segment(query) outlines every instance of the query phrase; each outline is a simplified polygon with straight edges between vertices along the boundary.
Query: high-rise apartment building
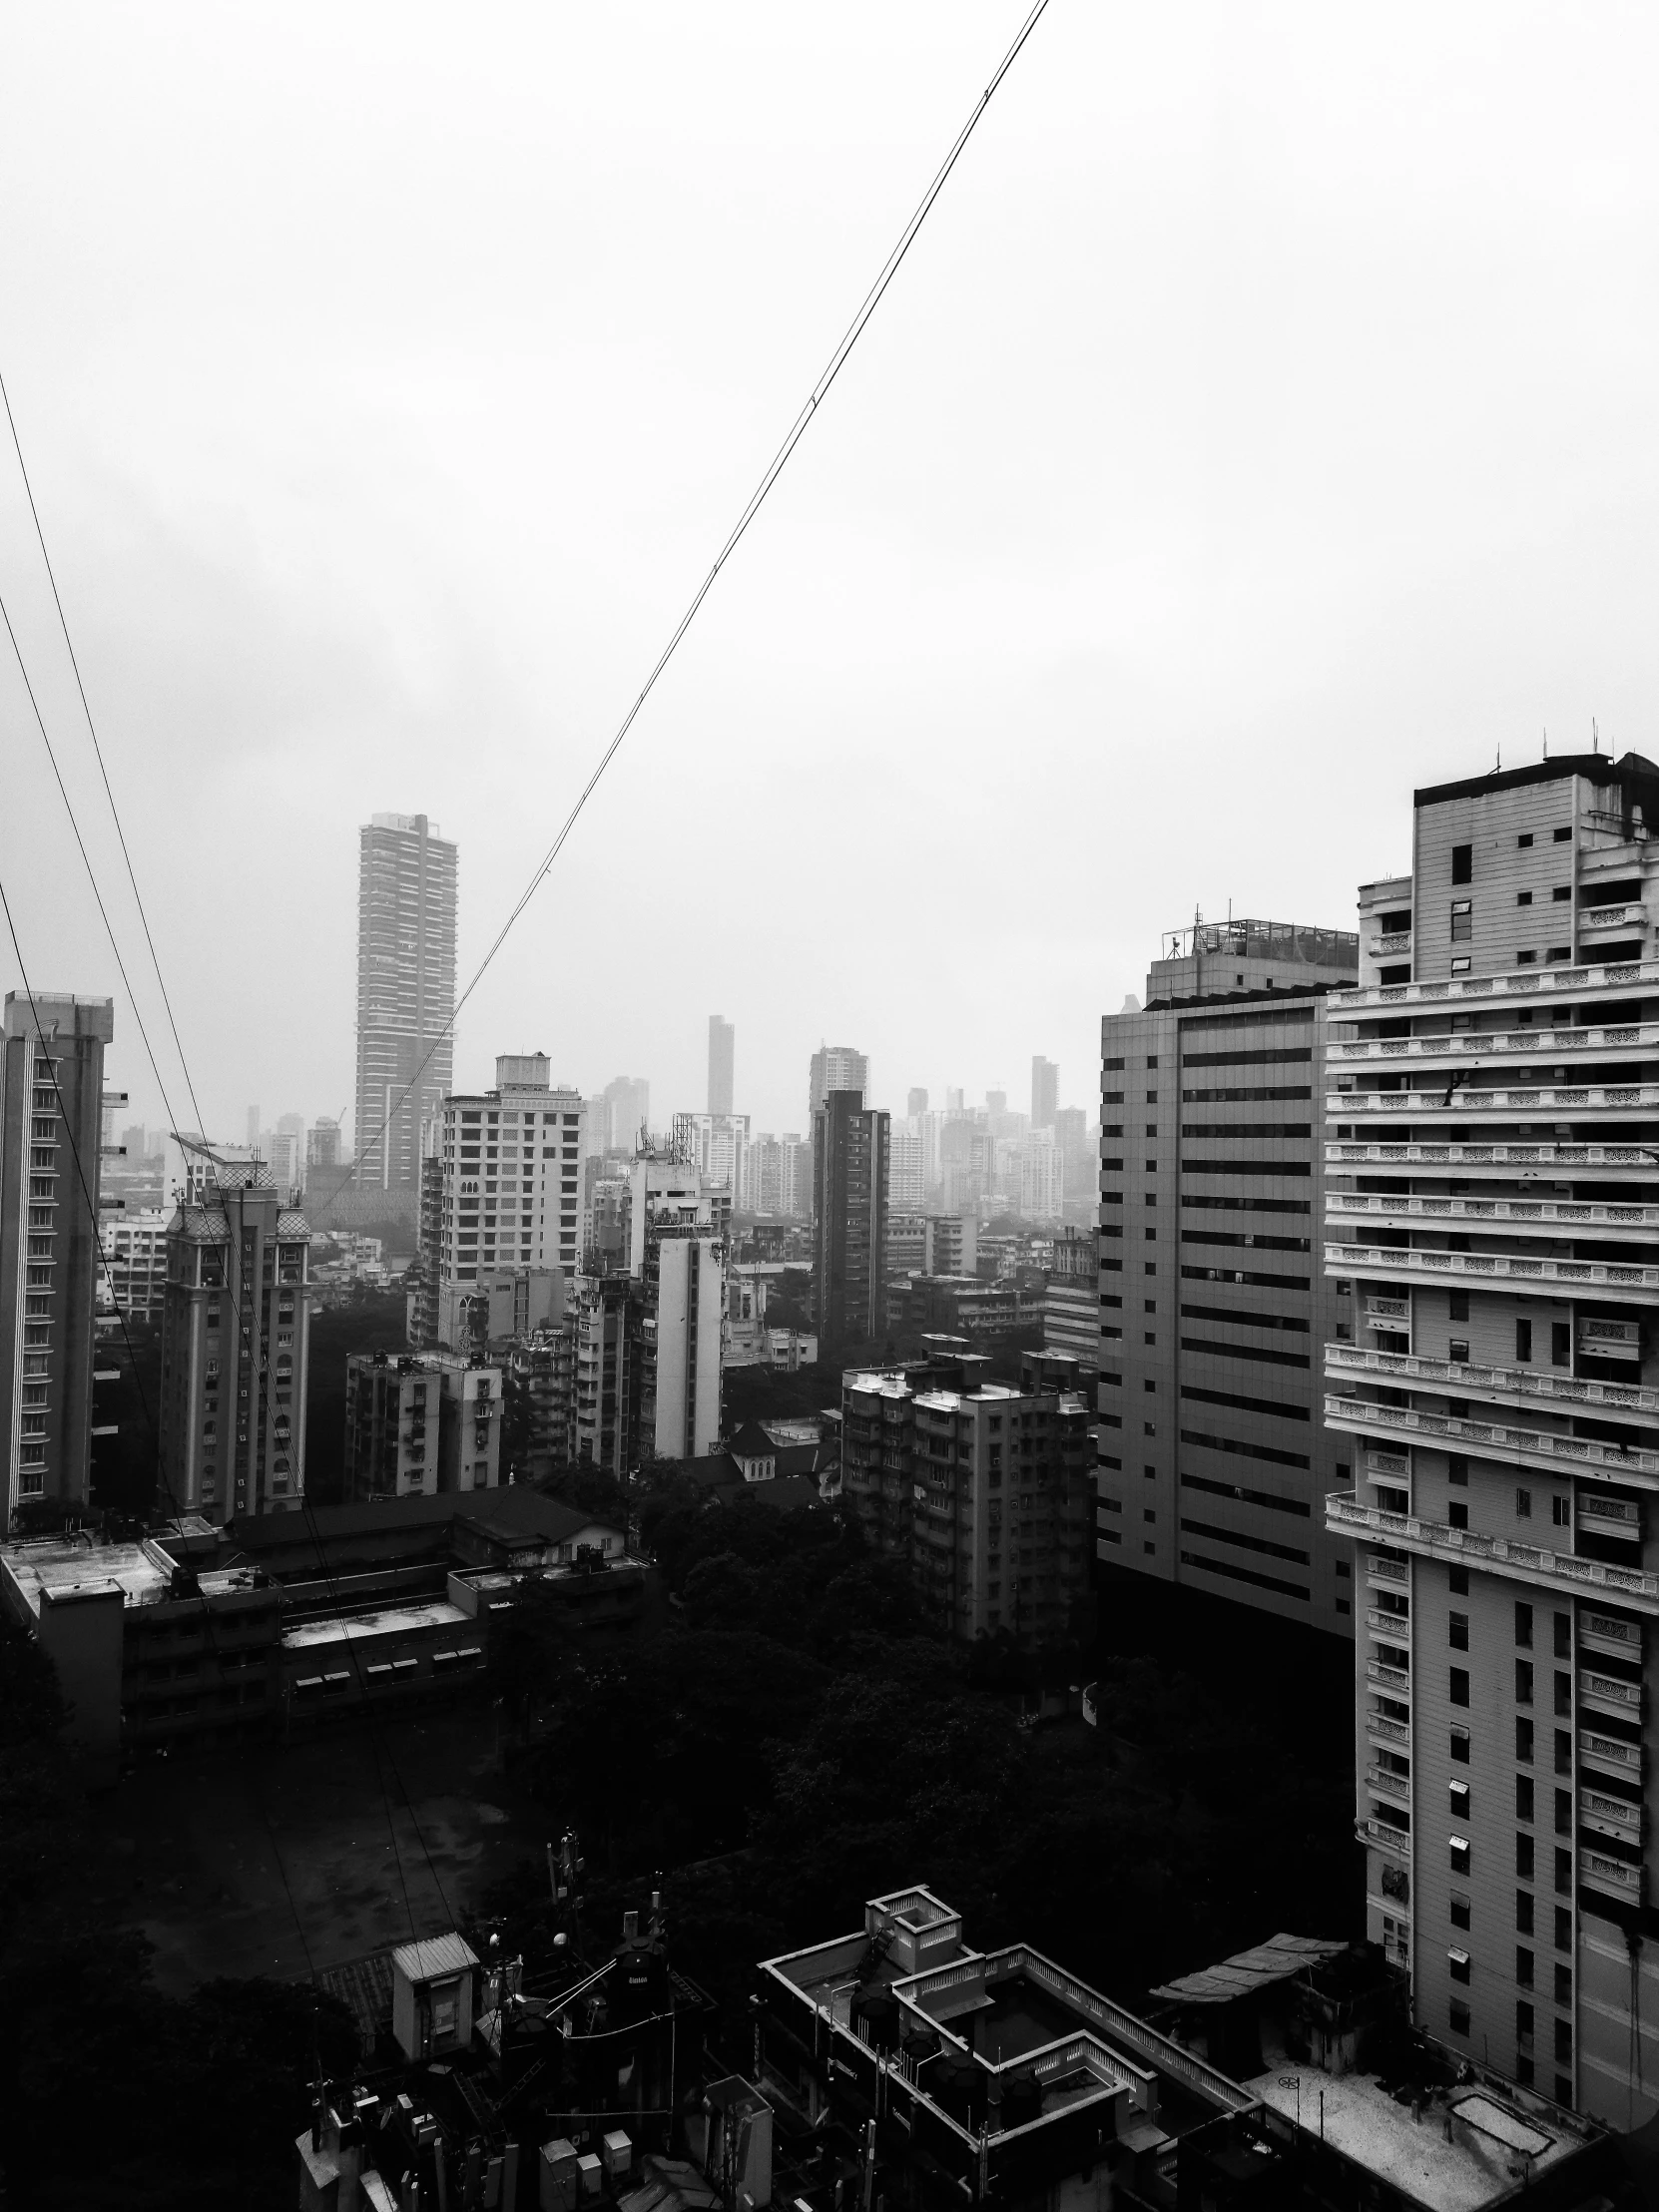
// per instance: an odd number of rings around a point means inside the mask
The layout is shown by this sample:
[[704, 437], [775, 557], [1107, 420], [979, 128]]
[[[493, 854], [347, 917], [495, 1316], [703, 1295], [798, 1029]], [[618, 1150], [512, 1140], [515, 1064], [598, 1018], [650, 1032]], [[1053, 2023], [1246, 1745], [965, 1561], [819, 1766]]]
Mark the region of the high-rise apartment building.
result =
[[1325, 1264], [1340, 1321], [1326, 1347], [1326, 1420], [1358, 1474], [1328, 1506], [1332, 1531], [1354, 1537], [1366, 1615], [1357, 1655], [1359, 1794], [1370, 1933], [1410, 1972], [1415, 2021], [1445, 2044], [1624, 2130], [1659, 2111], [1659, 1955], [1654, 1950], [1655, 1770], [1649, 1756], [1659, 1671], [1659, 1531], [1648, 1503], [1659, 1483], [1659, 766], [1590, 754], [1416, 792], [1411, 873], [1363, 887], [1361, 987], [1330, 1007]]
[[982, 1380], [982, 1357], [870, 1372], [848, 1371], [842, 1384], [842, 1494], [845, 1508], [874, 1546], [906, 1564], [931, 1623], [963, 1641], [1006, 1633], [1023, 1649], [1059, 1640], [1066, 1632], [1072, 1606], [1088, 1590], [1092, 1488], [1085, 1400], [1078, 1394], [1076, 1363], [1065, 1357], [1026, 1353], [1018, 1386]]
[[885, 1331], [884, 1270], [889, 1188], [890, 1115], [865, 1108], [858, 1090], [830, 1089], [815, 1117], [814, 1146], [817, 1303], [820, 1338], [832, 1346], [878, 1341]]
[[928, 1110], [928, 1091], [921, 1087], [911, 1087], [907, 1094], [906, 1112], [908, 1116], [915, 1117], [926, 1114]]
[[341, 1161], [341, 1133], [338, 1123], [328, 1116], [322, 1116], [307, 1130], [305, 1138], [305, 1164], [307, 1168], [333, 1169], [339, 1166]]
[[425, 815], [376, 814], [360, 831], [354, 1172], [358, 1187], [405, 1194], [412, 1222], [419, 1180], [422, 1128], [450, 1091], [452, 1079], [451, 1023], [456, 993], [457, 847], [441, 838]]
[[631, 1383], [637, 1395], [639, 1448], [666, 1458], [701, 1456], [714, 1449], [721, 1430], [722, 1343], [726, 1304], [725, 1283], [726, 1240], [712, 1195], [703, 1188], [697, 1169], [681, 1161], [641, 1158], [634, 1163], [630, 1186], [629, 1267], [637, 1289], [635, 1342], [630, 1350]]
[[890, 1203], [894, 1210], [918, 1213], [924, 1201], [926, 1185], [924, 1170], [926, 1149], [923, 1133], [916, 1120], [912, 1119], [895, 1127], [892, 1132], [889, 1190]]
[[674, 1152], [697, 1168], [704, 1189], [725, 1188], [734, 1207], [755, 1210], [749, 1188], [750, 1178], [748, 1168], [750, 1144], [748, 1115], [687, 1113], [675, 1115], [672, 1140]]
[[263, 1164], [227, 1166], [208, 1153], [210, 1175], [177, 1205], [168, 1229], [167, 1280], [162, 1321], [162, 1374], [159, 1414], [162, 1487], [171, 1510], [203, 1515], [218, 1526], [239, 1516], [297, 1510], [303, 1501], [309, 1306], [307, 1222], [271, 1183]]
[[578, 1461], [600, 1467], [620, 1480], [628, 1478], [638, 1461], [637, 1428], [630, 1326], [631, 1282], [625, 1274], [583, 1275], [575, 1285], [576, 1454]]
[[459, 1094], [443, 1099], [432, 1128], [440, 1170], [423, 1206], [422, 1276], [434, 1286], [432, 1316], [442, 1314], [445, 1285], [477, 1283], [481, 1269], [559, 1267], [569, 1278], [581, 1267], [583, 1248], [584, 1099], [574, 1088], [552, 1088], [545, 1054], [498, 1056], [496, 1089], [483, 1094]]
[[735, 1059], [735, 1026], [717, 1014], [710, 1016], [707, 1109], [710, 1117], [729, 1117], [733, 1114]]
[[21, 1505], [37, 1499], [84, 1505], [90, 1492], [95, 1307], [102, 1276], [99, 1231], [104, 1051], [113, 1039], [113, 1001], [51, 992], [11, 992], [4, 1003], [4, 1086], [0, 1096], [0, 1390], [5, 1422], [6, 1526]]
[[1044, 1292], [1043, 1313], [1044, 1350], [1073, 1357], [1078, 1363], [1080, 1382], [1095, 1396], [1101, 1347], [1097, 1305], [1098, 1267], [1098, 1232], [1068, 1228], [1054, 1239]]
[[814, 1123], [828, 1096], [834, 1091], [853, 1091], [864, 1094], [868, 1087], [868, 1063], [867, 1056], [847, 1046], [826, 1047], [812, 1054], [810, 1068], [809, 1121]]
[[748, 1148], [747, 1210], [759, 1216], [782, 1216], [795, 1219], [810, 1219], [812, 1204], [812, 1147], [797, 1134], [787, 1132], [780, 1138], [763, 1132]]
[[1324, 1531], [1323, 1496], [1345, 1482], [1349, 1450], [1320, 1425], [1319, 1347], [1330, 1333], [1331, 1294], [1314, 1261], [1325, 1164], [1318, 1133], [1326, 994], [1358, 980], [1358, 940], [1352, 933], [1243, 920], [1176, 932], [1148, 976], [1146, 1007], [1102, 1019], [1098, 1555], [1104, 1569], [1187, 1586], [1347, 1636], [1354, 1628], [1348, 1553]]
[[1053, 1129], [1058, 1107], [1058, 1066], [1039, 1054], [1032, 1059], [1030, 1126], [1032, 1130]]
[[168, 1232], [172, 1216], [166, 1208], [132, 1209], [105, 1218], [102, 1249], [112, 1305], [131, 1322], [158, 1324], [162, 1321], [167, 1276]]

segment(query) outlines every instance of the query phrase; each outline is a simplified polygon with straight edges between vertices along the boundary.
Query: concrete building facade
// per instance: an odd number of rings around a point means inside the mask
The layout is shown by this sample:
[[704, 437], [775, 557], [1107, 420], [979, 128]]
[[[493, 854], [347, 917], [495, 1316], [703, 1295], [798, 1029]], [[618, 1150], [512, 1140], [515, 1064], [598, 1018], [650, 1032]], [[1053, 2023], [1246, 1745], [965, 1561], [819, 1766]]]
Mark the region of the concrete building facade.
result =
[[862, 1094], [868, 1089], [868, 1061], [866, 1055], [844, 1045], [833, 1047], [823, 1046], [812, 1055], [810, 1067], [809, 1122], [814, 1122], [830, 1094], [835, 1091], [856, 1091]]
[[735, 1067], [735, 1027], [716, 1013], [710, 1017], [707, 1111], [711, 1117], [730, 1117], [733, 1112]]
[[355, 1178], [358, 1186], [407, 1194], [411, 1221], [419, 1178], [422, 1128], [451, 1088], [457, 906], [457, 853], [425, 815], [376, 814], [359, 832], [357, 1043], [355, 1098]]
[[1358, 941], [1351, 933], [1245, 921], [1176, 932], [1148, 976], [1146, 1006], [1102, 1021], [1098, 1557], [1104, 1569], [1187, 1586], [1343, 1635], [1353, 1633], [1353, 1592], [1347, 1549], [1325, 1533], [1321, 1499], [1346, 1482], [1351, 1453], [1321, 1427], [1317, 1349], [1331, 1333], [1330, 1291], [1313, 1258], [1325, 1166], [1316, 1130], [1325, 1036], [1320, 1018], [1325, 993], [1357, 981]]
[[172, 1216], [165, 1208], [133, 1210], [104, 1218], [103, 1243], [106, 1278], [111, 1304], [130, 1321], [159, 1325], [163, 1313], [167, 1275], [167, 1235]]
[[1032, 1130], [1053, 1129], [1058, 1108], [1058, 1065], [1038, 1054], [1032, 1060], [1030, 1124]]
[[433, 1315], [440, 1322], [446, 1286], [476, 1286], [482, 1273], [501, 1268], [558, 1268], [569, 1278], [582, 1266], [585, 1099], [571, 1087], [552, 1088], [544, 1054], [499, 1056], [496, 1088], [488, 1093], [450, 1096], [442, 1100], [431, 1129], [432, 1156], [439, 1161], [436, 1189], [423, 1202], [422, 1274], [434, 1284]]
[[498, 1486], [503, 1378], [500, 1366], [442, 1352], [396, 1357], [381, 1354], [348, 1356], [345, 1427], [345, 1492], [348, 1503], [376, 1498], [491, 1489]]
[[99, 1219], [104, 1054], [113, 1037], [113, 1001], [53, 992], [9, 993], [4, 1004], [4, 1086], [0, 1096], [0, 1391], [5, 1412], [6, 1526], [21, 1506], [38, 1499], [81, 1505], [89, 1498], [92, 1436], [95, 1309], [102, 1276]]
[[858, 1090], [830, 1090], [817, 1114], [814, 1133], [816, 1265], [819, 1333], [827, 1345], [853, 1344], [878, 1340], [885, 1330], [885, 1246], [889, 1188], [890, 1118], [885, 1112], [865, 1109]]
[[173, 1513], [199, 1514], [216, 1527], [236, 1517], [297, 1510], [303, 1500], [309, 1312], [308, 1223], [265, 1177], [266, 1169], [226, 1169], [202, 1191], [201, 1203], [179, 1206], [168, 1229], [159, 1424], [162, 1487]]
[[1325, 1265], [1340, 1323], [1326, 1342], [1326, 1421], [1356, 1472], [1328, 1502], [1332, 1532], [1354, 1538], [1366, 1615], [1357, 1653], [1359, 1832], [1366, 1847], [1368, 1930], [1410, 1974], [1417, 2025], [1620, 2130], [1659, 2111], [1659, 1968], [1652, 1733], [1659, 1664], [1659, 1355], [1650, 1322], [1659, 1292], [1659, 767], [1590, 754], [1416, 792], [1411, 872], [1363, 887], [1362, 986], [1329, 1011]]

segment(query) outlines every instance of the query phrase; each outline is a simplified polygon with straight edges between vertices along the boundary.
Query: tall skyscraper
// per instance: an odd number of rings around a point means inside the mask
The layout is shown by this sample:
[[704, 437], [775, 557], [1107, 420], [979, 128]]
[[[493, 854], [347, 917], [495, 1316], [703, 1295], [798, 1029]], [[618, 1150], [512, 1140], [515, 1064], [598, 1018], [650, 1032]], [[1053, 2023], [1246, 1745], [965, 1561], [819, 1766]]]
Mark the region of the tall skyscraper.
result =
[[240, 1516], [298, 1510], [303, 1502], [309, 1307], [308, 1226], [259, 1162], [226, 1163], [228, 1148], [199, 1146], [204, 1173], [182, 1196], [169, 1226], [162, 1328], [162, 1378], [159, 1415], [162, 1485], [171, 1505], [220, 1525]]
[[250, 1148], [257, 1148], [261, 1140], [261, 1108], [257, 1105], [250, 1105], [247, 1110], [247, 1143]]
[[630, 1301], [630, 1371], [638, 1405], [638, 1448], [665, 1458], [703, 1456], [712, 1450], [720, 1434], [726, 1244], [710, 1193], [702, 1189], [698, 1170], [681, 1162], [641, 1158], [633, 1164], [630, 1181], [630, 1272], [636, 1287]]
[[1345, 1548], [1323, 1532], [1321, 1500], [1346, 1477], [1347, 1449], [1321, 1427], [1317, 1348], [1330, 1332], [1333, 1301], [1311, 1255], [1325, 1172], [1316, 1124], [1323, 1083], [1325, 994], [1356, 982], [1360, 949], [1353, 933], [1241, 920], [1179, 932], [1148, 975], [1146, 1008], [1103, 1019], [1097, 1556], [1104, 1566], [1161, 1583], [1177, 1583], [1345, 1636], [1353, 1634], [1353, 1588]]
[[733, 1112], [734, 1088], [735, 1026], [717, 1014], [711, 1016], [709, 1025], [708, 1112], [711, 1116], [730, 1116]]
[[1326, 1347], [1326, 1419], [1360, 1477], [1327, 1505], [1332, 1531], [1355, 1537], [1366, 1614], [1357, 1654], [1359, 1833], [1366, 1847], [1369, 1932], [1410, 1974], [1414, 2020], [1442, 2043], [1623, 2130], [1659, 2112], [1659, 1973], [1650, 1897], [1659, 1781], [1650, 1693], [1659, 1690], [1659, 1523], [1646, 1502], [1659, 1487], [1659, 1020], [1658, 896], [1659, 766], [1590, 754], [1416, 792], [1411, 874], [1363, 886], [1361, 987], [1329, 1006], [1326, 1252], [1339, 1323]]
[[848, 1046], [820, 1047], [812, 1056], [810, 1071], [810, 1121], [816, 1118], [829, 1094], [837, 1091], [853, 1091], [863, 1094], [868, 1088], [868, 1057]]
[[864, 1109], [859, 1091], [830, 1088], [814, 1120], [814, 1150], [818, 1312], [820, 1336], [830, 1346], [877, 1342], [885, 1335], [884, 1288], [890, 1164], [890, 1117], [886, 1112]]
[[98, 1229], [104, 1050], [113, 1039], [113, 1001], [45, 991], [32, 998], [14, 991], [4, 1001], [4, 1087], [0, 1095], [0, 1404], [5, 1422], [6, 1522], [28, 1500], [85, 1504], [90, 1492], [95, 1304], [102, 1273]]
[[1038, 1054], [1032, 1059], [1030, 1125], [1033, 1130], [1053, 1127], [1058, 1104], [1058, 1065]]
[[376, 814], [360, 831], [356, 1087], [354, 1137], [356, 1186], [403, 1194], [413, 1221], [419, 1183], [421, 1127], [452, 1088], [452, 1040], [448, 1029], [455, 1000], [457, 885], [456, 846], [440, 838], [425, 815]]
[[927, 1089], [922, 1087], [911, 1087], [907, 1094], [906, 1114], [913, 1118], [925, 1114], [928, 1110], [928, 1101], [929, 1095]]

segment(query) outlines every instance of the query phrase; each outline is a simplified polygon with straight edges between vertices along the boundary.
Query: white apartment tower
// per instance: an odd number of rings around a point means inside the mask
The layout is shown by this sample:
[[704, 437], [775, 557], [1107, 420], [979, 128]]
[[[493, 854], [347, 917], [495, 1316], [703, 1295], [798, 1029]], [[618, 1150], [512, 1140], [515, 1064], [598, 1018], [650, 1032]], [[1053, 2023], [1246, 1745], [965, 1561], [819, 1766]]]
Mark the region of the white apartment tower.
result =
[[725, 1322], [725, 1239], [696, 1167], [683, 1162], [642, 1157], [634, 1163], [630, 1180], [629, 1273], [640, 1287], [639, 1336], [634, 1352], [639, 1446], [665, 1458], [703, 1456], [714, 1448], [721, 1431], [722, 1339]]
[[359, 1187], [405, 1193], [411, 1216], [419, 1181], [420, 1132], [451, 1087], [456, 946], [457, 846], [441, 838], [425, 815], [376, 814], [360, 831], [354, 1170]]
[[1326, 1424], [1350, 1445], [1357, 1482], [1328, 1501], [1329, 1527], [1356, 1540], [1359, 1799], [1370, 1931], [1410, 1971], [1415, 2021], [1438, 2039], [1622, 2130], [1659, 2112], [1659, 1962], [1650, 1692], [1659, 1689], [1659, 767], [1590, 754], [1417, 792], [1410, 874], [1363, 887], [1360, 988], [1329, 1003], [1324, 1266], [1340, 1321], [1326, 1351]]
[[438, 1165], [422, 1226], [422, 1262], [434, 1287], [433, 1314], [439, 1311], [445, 1286], [478, 1283], [481, 1270], [558, 1268], [569, 1279], [581, 1265], [584, 1236], [582, 1187], [586, 1108], [582, 1095], [570, 1086], [551, 1088], [545, 1054], [499, 1056], [494, 1091], [445, 1097], [431, 1127]]

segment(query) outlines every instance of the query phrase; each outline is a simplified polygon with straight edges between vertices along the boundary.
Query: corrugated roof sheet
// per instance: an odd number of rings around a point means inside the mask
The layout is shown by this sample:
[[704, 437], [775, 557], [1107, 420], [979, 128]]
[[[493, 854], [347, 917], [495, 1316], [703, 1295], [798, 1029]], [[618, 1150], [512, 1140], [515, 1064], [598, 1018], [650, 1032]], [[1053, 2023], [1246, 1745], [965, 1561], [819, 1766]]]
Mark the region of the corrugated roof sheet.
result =
[[1347, 1950], [1346, 1941], [1303, 1937], [1283, 1934], [1211, 1967], [1178, 1978], [1150, 1992], [1155, 1996], [1186, 2002], [1225, 2002], [1292, 1977], [1309, 1965]]
[[414, 1941], [397, 1947], [392, 1954], [394, 1964], [411, 1980], [422, 1980], [469, 1969], [478, 1965], [478, 1958], [464, 1938], [454, 1932], [438, 1937]]

